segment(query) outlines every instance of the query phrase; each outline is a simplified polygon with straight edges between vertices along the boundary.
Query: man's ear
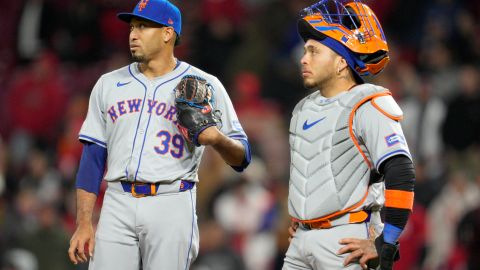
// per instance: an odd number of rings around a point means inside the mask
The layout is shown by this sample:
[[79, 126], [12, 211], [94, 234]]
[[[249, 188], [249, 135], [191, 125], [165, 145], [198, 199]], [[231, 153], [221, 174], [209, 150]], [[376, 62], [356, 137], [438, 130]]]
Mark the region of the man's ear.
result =
[[167, 43], [171, 42], [175, 43], [176, 38], [176, 34], [173, 28], [171, 27], [164, 27], [164, 42]]
[[337, 64], [337, 74], [339, 74], [345, 69], [349, 67], [347, 61], [342, 57], [338, 57]]

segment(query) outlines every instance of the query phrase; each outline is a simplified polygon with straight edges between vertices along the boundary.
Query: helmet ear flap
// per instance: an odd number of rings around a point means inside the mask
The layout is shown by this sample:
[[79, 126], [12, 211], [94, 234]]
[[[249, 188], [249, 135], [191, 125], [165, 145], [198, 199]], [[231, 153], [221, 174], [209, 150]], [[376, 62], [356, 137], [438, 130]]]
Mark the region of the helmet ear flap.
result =
[[375, 75], [381, 72], [385, 66], [390, 60], [390, 59], [387, 52], [385, 51], [378, 51], [378, 52], [368, 55], [361, 55], [359, 56], [360, 60], [364, 62], [366, 67], [365, 70], [357, 70], [358, 72], [363, 73], [368, 73], [374, 75]]

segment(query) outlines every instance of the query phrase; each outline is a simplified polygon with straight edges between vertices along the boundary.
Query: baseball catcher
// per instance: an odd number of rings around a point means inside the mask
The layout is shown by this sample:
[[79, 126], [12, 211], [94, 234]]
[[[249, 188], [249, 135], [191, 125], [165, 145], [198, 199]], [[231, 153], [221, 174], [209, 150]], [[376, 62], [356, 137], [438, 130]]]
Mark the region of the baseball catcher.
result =
[[205, 129], [211, 126], [217, 126], [221, 125], [221, 111], [212, 109], [212, 89], [211, 85], [207, 83], [205, 79], [196, 76], [188, 75], [183, 77], [175, 89], [175, 105], [177, 109], [177, 126], [187, 141], [197, 146], [200, 146], [198, 139], [199, 134]]
[[[381, 86], [364, 82], [364, 77], [381, 73], [389, 61], [387, 40], [378, 19], [370, 7], [359, 0], [321, 0], [302, 11], [297, 26], [298, 32], [304, 42], [304, 53], [300, 60], [303, 83], [308, 90], [315, 90], [298, 103], [293, 111], [289, 130], [291, 155], [288, 207], [292, 220], [299, 225], [292, 238], [284, 262], [283, 270], [303, 269], [320, 270], [346, 269], [353, 270], [367, 269], [376, 257], [381, 270], [391, 270], [399, 255], [398, 240], [407, 223], [414, 201], [415, 172], [411, 154], [400, 123], [404, 115], [389, 90]], [[378, 211], [381, 207], [385, 209], [384, 227], [372, 222], [372, 216], [381, 221]], [[369, 225], [380, 228], [374, 242], [368, 229]], [[369, 243], [365, 249], [358, 247], [363, 243]]]

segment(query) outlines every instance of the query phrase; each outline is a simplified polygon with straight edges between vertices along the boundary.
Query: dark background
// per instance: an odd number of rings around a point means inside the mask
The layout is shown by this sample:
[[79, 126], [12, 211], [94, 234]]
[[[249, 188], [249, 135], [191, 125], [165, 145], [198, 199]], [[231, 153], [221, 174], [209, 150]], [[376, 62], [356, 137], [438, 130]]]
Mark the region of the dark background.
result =
[[[74, 269], [67, 259], [68, 241], [75, 228], [74, 181], [81, 150], [77, 135], [86, 114], [89, 93], [100, 75], [129, 63], [128, 25], [116, 19], [116, 12], [131, 11], [136, 2], [124, 0], [28, 0], [24, 1], [2, 1], [0, 15], [0, 270], [59, 270]], [[236, 174], [224, 164], [214, 152], [206, 151], [202, 164], [198, 197], [198, 213], [201, 232], [200, 254], [192, 269], [280, 269], [287, 245], [289, 219], [286, 207], [289, 171], [288, 128], [292, 107], [309, 92], [302, 87], [299, 71], [299, 60], [304, 46], [296, 33], [296, 19], [300, 10], [314, 2], [302, 0], [191, 0], [173, 2], [181, 8], [183, 15], [182, 43], [175, 52], [178, 58], [219, 77], [227, 89], [252, 145], [254, 160], [244, 175]], [[385, 71], [372, 81], [391, 90], [404, 112], [403, 128], [416, 165], [417, 175], [414, 211], [401, 239], [402, 256], [395, 269], [480, 269], [480, 158], [479, 154], [480, 104], [479, 88], [480, 32], [480, 2], [472, 0], [378, 0], [368, 2], [379, 17], [389, 41], [391, 60]]]

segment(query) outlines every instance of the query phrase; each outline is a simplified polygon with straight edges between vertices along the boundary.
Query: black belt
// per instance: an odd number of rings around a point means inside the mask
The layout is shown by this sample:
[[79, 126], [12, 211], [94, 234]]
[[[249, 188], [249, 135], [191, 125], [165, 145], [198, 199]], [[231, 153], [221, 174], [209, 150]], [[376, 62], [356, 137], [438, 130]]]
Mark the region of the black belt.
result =
[[[159, 187], [162, 183], [161, 182], [153, 183], [136, 182], [120, 181], [124, 191], [131, 193], [135, 197], [139, 197], [152, 196], [156, 195]], [[183, 192], [191, 189], [195, 186], [195, 182], [188, 181], [184, 180], [180, 180], [179, 192]]]

